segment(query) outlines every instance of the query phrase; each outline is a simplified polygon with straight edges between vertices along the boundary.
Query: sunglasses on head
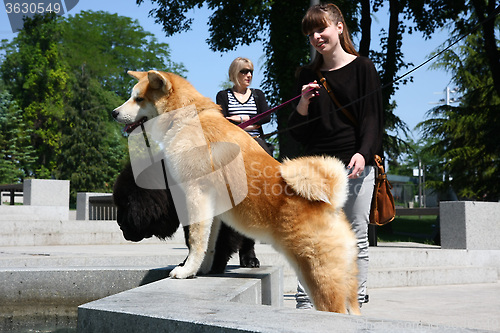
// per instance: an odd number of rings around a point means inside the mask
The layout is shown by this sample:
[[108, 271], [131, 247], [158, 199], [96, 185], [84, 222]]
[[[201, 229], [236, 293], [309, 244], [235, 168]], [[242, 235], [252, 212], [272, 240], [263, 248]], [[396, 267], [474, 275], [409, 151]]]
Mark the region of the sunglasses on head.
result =
[[249, 73], [253, 75], [253, 70], [249, 69], [243, 69], [239, 71], [241, 74], [245, 75]]

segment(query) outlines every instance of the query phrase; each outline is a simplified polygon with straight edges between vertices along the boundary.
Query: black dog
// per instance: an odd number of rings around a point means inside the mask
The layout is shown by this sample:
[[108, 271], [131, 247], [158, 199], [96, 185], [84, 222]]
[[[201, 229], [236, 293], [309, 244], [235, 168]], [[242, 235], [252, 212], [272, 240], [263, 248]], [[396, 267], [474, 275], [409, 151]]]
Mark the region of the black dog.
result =
[[[131, 165], [127, 164], [115, 182], [113, 194], [114, 203], [117, 207], [117, 221], [123, 233], [125, 239], [136, 242], [154, 236], [163, 239], [171, 238], [179, 227], [180, 223], [175, 209], [173, 200], [169, 189], [156, 190], [141, 188], [136, 184]], [[254, 252], [254, 241], [240, 234], [222, 222], [216, 244], [213, 264], [210, 272], [217, 274], [223, 273], [229, 259], [239, 250], [240, 267], [259, 267], [260, 263]], [[189, 226], [185, 226], [184, 231], [186, 244], [189, 248]], [[147, 176], [147, 170], [138, 177]]]

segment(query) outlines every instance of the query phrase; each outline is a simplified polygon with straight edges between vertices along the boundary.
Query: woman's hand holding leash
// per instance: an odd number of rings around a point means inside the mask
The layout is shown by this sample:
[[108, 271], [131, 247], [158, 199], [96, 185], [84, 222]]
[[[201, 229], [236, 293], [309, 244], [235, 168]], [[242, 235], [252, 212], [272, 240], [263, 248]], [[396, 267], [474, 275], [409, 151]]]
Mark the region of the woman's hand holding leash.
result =
[[[241, 115], [243, 116], [237, 115], [232, 115], [225, 118], [236, 124], [236, 125], [241, 124], [250, 120], [250, 116], [246, 115]], [[245, 130], [250, 131], [256, 129], [260, 128], [259, 127], [258, 125], [251, 125], [245, 127]]]
[[320, 87], [316, 80], [315, 81], [308, 84], [302, 86], [302, 93], [301, 98], [297, 106], [297, 112], [303, 116], [306, 116], [308, 113], [308, 108], [311, 98], [312, 98], [319, 95], [319, 91]]
[[242, 123], [249, 120], [251, 118], [247, 115], [241, 115], [243, 116], [237, 115], [232, 115], [225, 118], [235, 123]]

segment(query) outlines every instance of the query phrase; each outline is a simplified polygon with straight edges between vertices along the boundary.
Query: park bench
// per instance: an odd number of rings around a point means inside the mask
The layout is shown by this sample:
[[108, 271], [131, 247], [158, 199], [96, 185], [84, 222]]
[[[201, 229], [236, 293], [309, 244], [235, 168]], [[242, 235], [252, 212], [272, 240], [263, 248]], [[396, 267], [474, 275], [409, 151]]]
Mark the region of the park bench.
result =
[[[15, 197], [17, 196], [21, 196], [23, 195], [18, 193], [23, 191], [23, 186], [22, 182], [17, 184], [6, 184], [0, 185], [0, 193], [5, 192], [9, 192], [9, 198], [10, 196], [9, 204], [11, 205], [15, 205]], [[2, 201], [3, 199], [4, 198], [0, 198]]]
[[77, 193], [77, 220], [116, 220], [117, 216], [117, 209], [113, 201], [113, 197], [111, 193], [102, 193], [82, 192]]

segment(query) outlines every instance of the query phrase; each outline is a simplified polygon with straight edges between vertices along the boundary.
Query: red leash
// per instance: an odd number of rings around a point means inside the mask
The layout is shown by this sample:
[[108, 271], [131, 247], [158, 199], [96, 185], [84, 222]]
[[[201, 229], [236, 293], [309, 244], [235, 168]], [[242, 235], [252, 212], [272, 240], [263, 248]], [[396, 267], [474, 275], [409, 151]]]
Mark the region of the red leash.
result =
[[287, 104], [300, 97], [306, 93], [314, 89], [315, 88], [310, 88], [309, 90], [305, 91], [299, 95], [281, 104], [262, 113], [252, 118], [245, 122], [239, 124], [238, 127], [242, 128], [243, 129], [257, 122], [261, 119], [274, 112]]

